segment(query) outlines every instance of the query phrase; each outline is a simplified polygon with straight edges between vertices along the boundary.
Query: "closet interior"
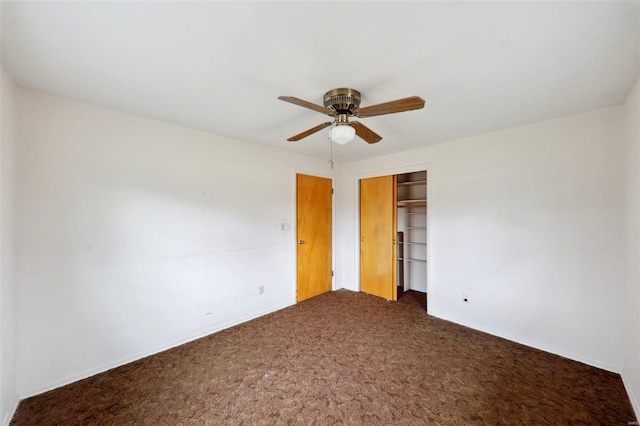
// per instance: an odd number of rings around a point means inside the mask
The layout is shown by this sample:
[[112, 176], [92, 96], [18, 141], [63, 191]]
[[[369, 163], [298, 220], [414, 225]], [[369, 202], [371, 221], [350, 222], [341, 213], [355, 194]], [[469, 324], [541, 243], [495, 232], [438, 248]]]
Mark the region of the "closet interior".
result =
[[427, 171], [418, 171], [397, 175], [397, 286], [398, 298], [402, 295], [404, 291], [411, 290], [426, 293], [427, 289]]

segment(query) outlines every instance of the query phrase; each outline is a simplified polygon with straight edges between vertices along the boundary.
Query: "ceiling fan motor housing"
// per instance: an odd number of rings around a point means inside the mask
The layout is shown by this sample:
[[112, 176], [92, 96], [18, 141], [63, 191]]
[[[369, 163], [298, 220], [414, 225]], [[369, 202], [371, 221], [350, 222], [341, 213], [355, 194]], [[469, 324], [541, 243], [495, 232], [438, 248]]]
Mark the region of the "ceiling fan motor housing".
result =
[[349, 88], [338, 88], [331, 90], [324, 95], [324, 106], [334, 111], [339, 115], [344, 114], [350, 116], [354, 116], [358, 111], [361, 99], [361, 94], [356, 90]]

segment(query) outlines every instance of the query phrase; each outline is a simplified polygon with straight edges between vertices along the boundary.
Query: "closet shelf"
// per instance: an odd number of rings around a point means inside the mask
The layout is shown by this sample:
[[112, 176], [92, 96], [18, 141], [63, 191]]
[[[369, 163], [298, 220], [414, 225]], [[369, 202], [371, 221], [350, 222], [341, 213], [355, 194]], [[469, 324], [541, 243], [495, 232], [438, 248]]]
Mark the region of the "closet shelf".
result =
[[425, 263], [428, 261], [425, 259], [420, 259], [408, 258], [406, 259], [410, 262], [418, 262]]
[[426, 245], [426, 243], [424, 242], [408, 242], [405, 244], [412, 245]]
[[426, 206], [426, 204], [418, 204], [416, 205], [397, 205], [397, 208], [404, 208], [408, 209], [417, 208], [425, 208]]
[[417, 181], [412, 181], [402, 182], [398, 182], [398, 186], [401, 187], [405, 187], [417, 185], [426, 185], [426, 180], [421, 180]]
[[403, 200], [398, 200], [398, 203], [401, 204], [407, 204], [422, 203], [426, 203], [426, 199], [407, 199]]
[[417, 207], [424, 208], [426, 207], [426, 200], [398, 200], [397, 208], [413, 208]]

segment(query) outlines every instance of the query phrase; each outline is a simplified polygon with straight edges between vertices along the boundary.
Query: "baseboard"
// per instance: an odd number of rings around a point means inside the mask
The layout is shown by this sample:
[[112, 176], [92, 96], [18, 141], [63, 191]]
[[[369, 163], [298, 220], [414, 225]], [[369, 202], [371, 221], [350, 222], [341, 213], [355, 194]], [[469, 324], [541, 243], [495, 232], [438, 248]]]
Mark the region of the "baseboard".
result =
[[621, 375], [624, 386], [633, 408], [637, 419], [640, 419], [640, 404], [633, 390], [629, 384], [629, 380], [626, 380], [624, 372]]
[[253, 312], [246, 316], [239, 318], [217, 325], [216, 327], [203, 329], [182, 337], [168, 344], [164, 345], [112, 362], [49, 384], [39, 388], [23, 391], [19, 395], [20, 400], [28, 398], [87, 378], [121, 366], [165, 351], [195, 340], [205, 337], [231, 327], [241, 324], [294, 305], [296, 301], [292, 301], [283, 304], [277, 305], [266, 310]]
[[444, 316], [428, 313], [433, 316], [448, 321], [479, 331], [514, 342], [536, 349], [563, 357], [575, 361], [604, 370], [615, 373], [620, 374], [621, 368], [619, 366], [603, 363], [599, 361], [587, 358], [560, 350], [556, 348], [550, 347], [534, 342], [528, 341], [525, 339], [521, 339], [499, 333], [492, 330], [480, 328], [474, 325], [468, 324], [454, 317], [448, 316]]
[[19, 403], [19, 399], [17, 394], [16, 393], [14, 400], [12, 409], [4, 415], [1, 425], [4, 426], [9, 426], [10, 423], [17, 409]]

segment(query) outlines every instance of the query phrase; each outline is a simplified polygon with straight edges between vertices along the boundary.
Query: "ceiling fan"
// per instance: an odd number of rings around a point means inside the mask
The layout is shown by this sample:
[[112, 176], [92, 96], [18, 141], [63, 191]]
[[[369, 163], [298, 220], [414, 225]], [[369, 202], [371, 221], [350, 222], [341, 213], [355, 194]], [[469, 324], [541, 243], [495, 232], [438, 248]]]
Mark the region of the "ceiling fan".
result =
[[330, 134], [330, 139], [339, 144], [345, 144], [353, 140], [356, 135], [370, 144], [378, 142], [383, 138], [358, 121], [349, 121], [351, 117], [363, 118], [402, 112], [424, 108], [425, 101], [417, 96], [410, 97], [388, 102], [360, 108], [361, 95], [359, 91], [349, 88], [337, 88], [329, 91], [323, 96], [324, 107], [295, 97], [287, 96], [279, 96], [278, 99], [319, 112], [334, 118], [334, 121], [326, 122], [289, 138], [287, 140], [293, 142], [300, 140], [325, 128], [333, 125]]

